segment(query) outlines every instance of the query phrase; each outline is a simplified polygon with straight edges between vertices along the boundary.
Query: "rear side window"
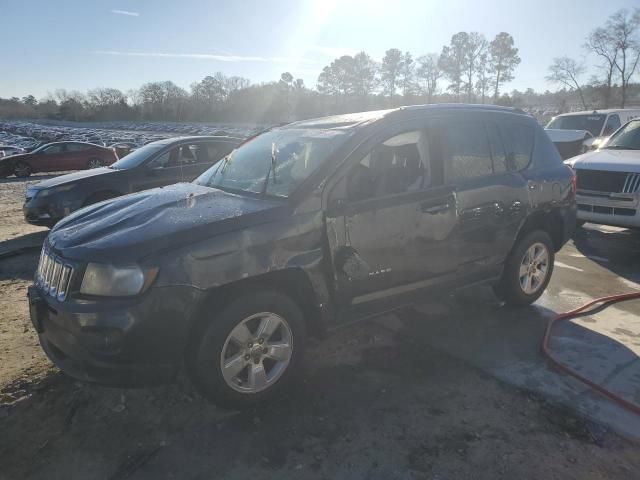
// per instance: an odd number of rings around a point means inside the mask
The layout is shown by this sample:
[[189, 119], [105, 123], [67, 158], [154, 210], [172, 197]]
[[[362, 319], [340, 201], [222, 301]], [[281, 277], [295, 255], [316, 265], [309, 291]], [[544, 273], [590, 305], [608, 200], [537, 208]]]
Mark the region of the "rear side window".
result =
[[504, 139], [507, 157], [507, 167], [509, 171], [520, 171], [526, 169], [530, 163], [533, 146], [533, 140], [534, 130], [531, 126], [519, 123], [512, 123], [507, 125], [502, 126], [502, 135]]
[[78, 152], [87, 150], [91, 147], [87, 145], [79, 144], [68, 144], [67, 147], [67, 151], [72, 152]]
[[612, 114], [608, 118], [603, 131], [603, 135], [606, 136], [610, 135], [616, 131], [621, 125], [620, 117], [616, 114]]
[[486, 124], [492, 156], [494, 173], [503, 173], [507, 171], [507, 157], [502, 138], [496, 124], [492, 122], [485, 123]]
[[488, 139], [483, 122], [479, 121], [469, 121], [453, 122], [447, 124], [446, 133], [446, 141], [444, 146], [445, 158], [445, 180], [449, 185], [470, 179], [488, 176], [493, 174], [491, 153]]

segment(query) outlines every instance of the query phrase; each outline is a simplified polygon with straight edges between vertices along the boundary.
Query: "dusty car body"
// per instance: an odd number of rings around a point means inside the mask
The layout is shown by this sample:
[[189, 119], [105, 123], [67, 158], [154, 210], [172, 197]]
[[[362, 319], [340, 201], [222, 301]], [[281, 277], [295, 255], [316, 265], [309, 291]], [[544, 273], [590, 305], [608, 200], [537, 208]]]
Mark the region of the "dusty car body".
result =
[[552, 118], [550, 122], [546, 125], [545, 130], [558, 149], [563, 159], [567, 159], [597, 148], [622, 125], [633, 119], [640, 116], [640, 110], [634, 109], [606, 109], [600, 110], [566, 113]]
[[17, 177], [28, 177], [33, 173], [88, 169], [111, 164], [118, 159], [112, 150], [97, 145], [81, 142], [55, 142], [43, 145], [28, 153], [18, 154], [3, 158], [0, 162], [0, 174], [5, 176], [13, 174]]
[[179, 137], [154, 142], [138, 150], [135, 156], [126, 157], [110, 166], [77, 172], [52, 178], [27, 187], [23, 210], [25, 221], [34, 225], [52, 226], [61, 219], [82, 207], [108, 199], [143, 190], [185, 181], [191, 181], [239, 145], [243, 139], [224, 136], [199, 136], [197, 137]]
[[417, 299], [480, 282], [495, 283], [497, 293], [515, 306], [531, 303], [542, 293], [552, 273], [554, 253], [568, 238], [575, 225], [573, 175], [535, 120], [512, 109], [484, 106], [444, 105], [411, 107], [296, 122], [255, 137], [194, 182], [146, 191], [87, 207], [62, 220], [46, 239], [34, 286], [29, 291], [32, 319], [45, 352], [62, 370], [79, 379], [111, 384], [137, 385], [169, 379], [184, 365], [201, 392], [223, 406], [250, 406], [282, 390], [300, 364], [306, 335], [319, 335], [342, 324], [404, 306]]
[[621, 128], [598, 150], [571, 159], [565, 162], [577, 172], [577, 189], [578, 221], [596, 223], [640, 229], [640, 120], [632, 120]]

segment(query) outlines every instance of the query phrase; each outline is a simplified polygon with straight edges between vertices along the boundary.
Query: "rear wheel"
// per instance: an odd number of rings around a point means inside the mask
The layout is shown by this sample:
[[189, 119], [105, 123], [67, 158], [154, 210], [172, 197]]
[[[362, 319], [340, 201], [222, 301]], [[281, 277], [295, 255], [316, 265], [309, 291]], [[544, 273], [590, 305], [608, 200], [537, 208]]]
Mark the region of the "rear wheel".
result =
[[555, 255], [552, 240], [546, 232], [538, 230], [524, 235], [517, 243], [505, 263], [502, 277], [499, 283], [494, 288], [495, 293], [509, 305], [516, 306], [525, 306], [531, 304], [541, 296], [549, 283], [553, 270]]
[[[305, 331], [303, 317], [299, 308], [288, 296], [275, 292], [263, 291], [250, 295], [238, 297], [219, 313], [206, 321], [193, 338], [187, 361], [189, 375], [200, 392], [214, 403], [226, 408], [244, 408], [254, 406], [270, 399], [284, 389], [291, 381], [302, 362], [305, 340]], [[212, 315], [216, 310], [212, 304], [211, 309], [204, 314]]]
[[14, 175], [19, 178], [25, 178], [30, 176], [32, 172], [30, 165], [24, 162], [17, 162], [14, 166]]

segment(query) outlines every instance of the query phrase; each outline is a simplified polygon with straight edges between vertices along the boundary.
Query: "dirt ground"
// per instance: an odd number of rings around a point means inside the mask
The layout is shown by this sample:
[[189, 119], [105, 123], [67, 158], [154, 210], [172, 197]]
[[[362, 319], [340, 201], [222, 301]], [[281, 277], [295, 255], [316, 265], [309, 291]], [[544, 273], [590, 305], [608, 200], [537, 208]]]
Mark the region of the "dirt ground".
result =
[[398, 317], [383, 318], [343, 329], [325, 340], [313, 342], [309, 347], [303, 380], [279, 401], [248, 412], [231, 412], [217, 409], [199, 397], [183, 377], [175, 385], [139, 390], [112, 389], [75, 382], [57, 371], [41, 352], [29, 320], [25, 294], [39, 256], [35, 250], [5, 258], [3, 251], [26, 246], [35, 246], [43, 240], [44, 230], [24, 224], [20, 210], [26, 182], [7, 180], [0, 183], [0, 402], [0, 479], [156, 479], [160, 478], [227, 479], [299, 478], [436, 479], [633, 479], [640, 470], [640, 447], [532, 393], [503, 384], [480, 370], [433, 347], [422, 315], [408, 310]]

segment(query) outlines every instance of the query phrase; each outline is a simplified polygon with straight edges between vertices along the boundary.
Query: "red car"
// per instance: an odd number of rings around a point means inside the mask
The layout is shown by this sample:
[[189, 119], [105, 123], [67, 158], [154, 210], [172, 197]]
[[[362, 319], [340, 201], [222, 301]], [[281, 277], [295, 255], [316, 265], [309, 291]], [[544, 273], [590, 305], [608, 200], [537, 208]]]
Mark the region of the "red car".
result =
[[115, 152], [111, 149], [88, 143], [75, 142], [56, 142], [43, 145], [29, 153], [14, 155], [0, 159], [0, 177], [5, 177], [13, 174], [17, 177], [27, 177], [33, 173], [89, 169], [109, 165], [118, 160]]

